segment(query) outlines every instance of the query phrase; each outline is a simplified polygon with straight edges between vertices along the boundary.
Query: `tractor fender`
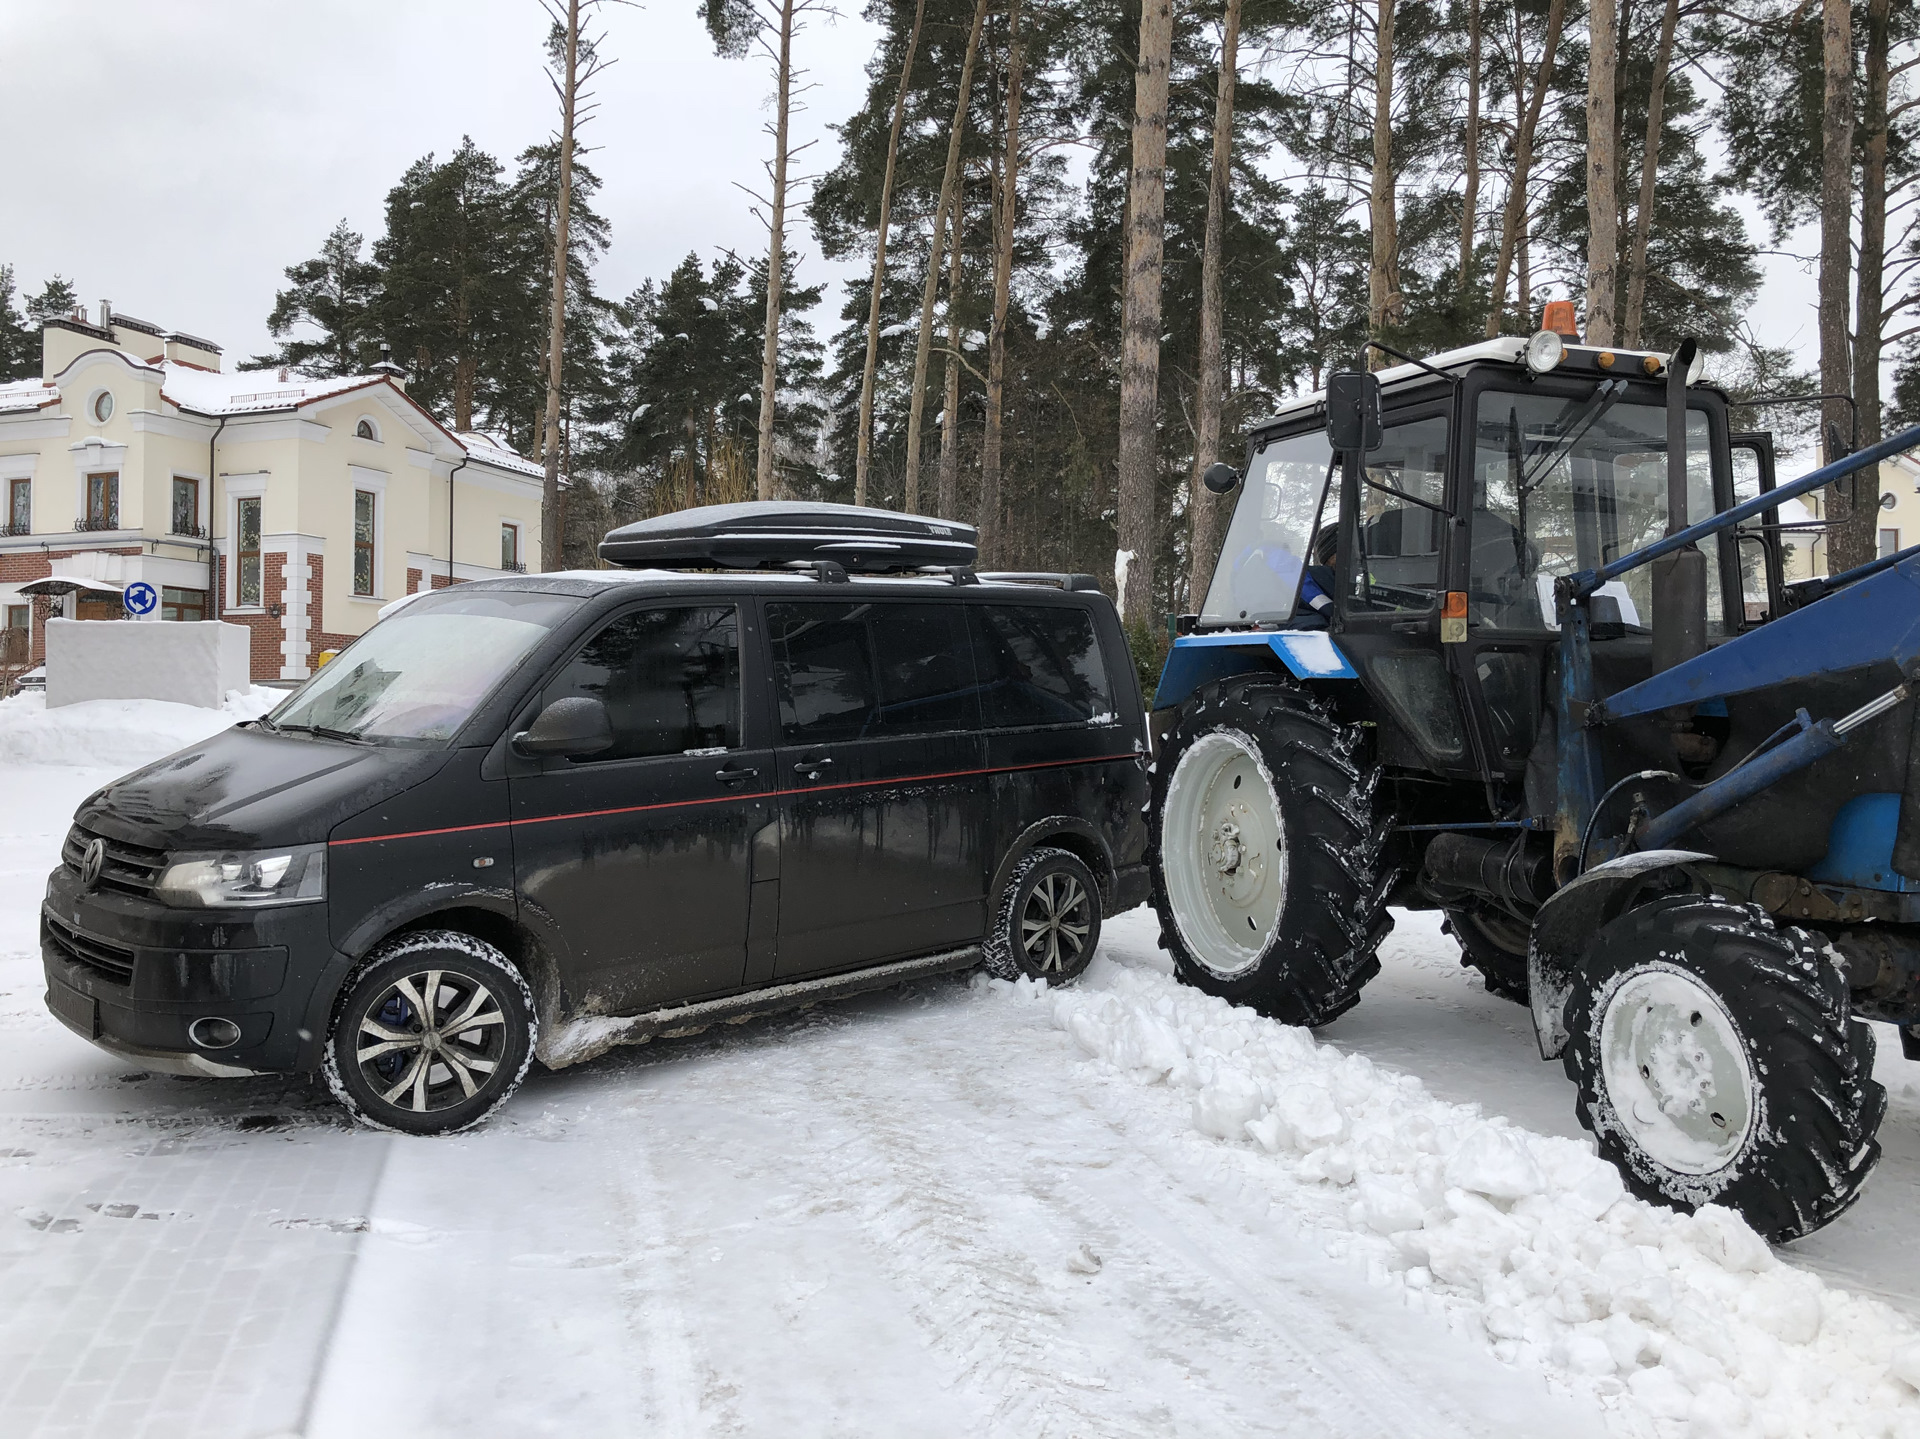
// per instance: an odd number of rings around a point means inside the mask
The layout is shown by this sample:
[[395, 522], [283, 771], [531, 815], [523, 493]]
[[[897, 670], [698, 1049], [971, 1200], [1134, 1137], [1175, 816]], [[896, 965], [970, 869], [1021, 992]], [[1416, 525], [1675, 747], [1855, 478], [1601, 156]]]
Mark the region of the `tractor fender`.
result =
[[1151, 707], [1156, 711], [1178, 706], [1204, 684], [1252, 670], [1283, 670], [1300, 680], [1357, 680], [1360, 675], [1332, 637], [1324, 630], [1233, 632], [1184, 635], [1175, 640], [1164, 666]]
[[1567, 1045], [1565, 1014], [1573, 983], [1589, 944], [1600, 928], [1623, 912], [1649, 883], [1657, 890], [1672, 887], [1659, 882], [1664, 878], [1691, 877], [1690, 865], [1714, 858], [1703, 852], [1669, 849], [1630, 854], [1593, 867], [1550, 896], [1533, 920], [1528, 955], [1529, 1000], [1540, 1054], [1545, 1061], [1558, 1057]]

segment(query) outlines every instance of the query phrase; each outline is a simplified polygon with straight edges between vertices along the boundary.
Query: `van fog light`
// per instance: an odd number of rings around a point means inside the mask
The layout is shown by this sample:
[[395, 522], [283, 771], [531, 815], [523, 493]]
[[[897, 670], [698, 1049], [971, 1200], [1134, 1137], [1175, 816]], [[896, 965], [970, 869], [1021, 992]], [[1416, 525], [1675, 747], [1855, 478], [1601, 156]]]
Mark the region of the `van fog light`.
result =
[[191, 1024], [188, 1031], [190, 1039], [199, 1047], [214, 1050], [230, 1048], [241, 1039], [241, 1028], [233, 1021], [223, 1017], [201, 1017]]

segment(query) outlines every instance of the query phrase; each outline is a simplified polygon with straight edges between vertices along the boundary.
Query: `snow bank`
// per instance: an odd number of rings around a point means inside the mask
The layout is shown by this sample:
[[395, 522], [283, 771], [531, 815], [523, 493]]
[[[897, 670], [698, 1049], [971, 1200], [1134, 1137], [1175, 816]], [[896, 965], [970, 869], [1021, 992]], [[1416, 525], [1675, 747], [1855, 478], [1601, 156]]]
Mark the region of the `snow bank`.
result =
[[286, 697], [284, 691], [260, 687], [230, 691], [219, 710], [157, 700], [91, 700], [48, 710], [44, 694], [25, 693], [0, 701], [0, 763], [133, 769], [225, 730], [241, 720], [259, 717]]
[[1920, 1346], [1910, 1325], [1883, 1304], [1836, 1289], [1779, 1258], [1734, 1212], [1712, 1206], [1687, 1216], [1627, 1196], [1617, 1172], [1579, 1141], [1536, 1135], [1428, 1094], [1419, 1080], [1177, 984], [1168, 976], [1100, 961], [1083, 987], [1057, 993], [995, 982], [994, 989], [1052, 1005], [1052, 1022], [1119, 1079], [1184, 1096], [1192, 1128], [1243, 1150], [1246, 1169], [1270, 1186], [1276, 1202], [1380, 1283], [1401, 1285], [1413, 1307], [1435, 1310], [1506, 1362], [1541, 1369], [1596, 1396], [1633, 1430], [1667, 1436], [1920, 1436]]

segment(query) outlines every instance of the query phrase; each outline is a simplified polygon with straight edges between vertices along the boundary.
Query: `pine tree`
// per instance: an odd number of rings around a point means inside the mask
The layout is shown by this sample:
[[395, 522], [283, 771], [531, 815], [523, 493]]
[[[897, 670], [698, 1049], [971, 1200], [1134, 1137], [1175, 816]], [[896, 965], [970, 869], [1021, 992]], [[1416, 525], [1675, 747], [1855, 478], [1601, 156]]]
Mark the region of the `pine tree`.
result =
[[36, 330], [28, 325], [16, 304], [15, 272], [11, 265], [0, 264], [0, 382], [37, 378], [41, 369], [41, 357]]
[[71, 318], [80, 303], [77, 288], [74, 283], [56, 274], [49, 279], [38, 294], [28, 297], [25, 302], [26, 313], [30, 324], [36, 329], [50, 319]]
[[[270, 335], [281, 342], [275, 352], [249, 360], [249, 367], [287, 366], [305, 374], [323, 378], [360, 373], [376, 358], [380, 336], [374, 333], [374, 316], [381, 276], [380, 267], [362, 257], [363, 238], [342, 219], [327, 236], [318, 255], [283, 271], [291, 286], [278, 292], [267, 322]], [[295, 331], [318, 332], [310, 339]]]

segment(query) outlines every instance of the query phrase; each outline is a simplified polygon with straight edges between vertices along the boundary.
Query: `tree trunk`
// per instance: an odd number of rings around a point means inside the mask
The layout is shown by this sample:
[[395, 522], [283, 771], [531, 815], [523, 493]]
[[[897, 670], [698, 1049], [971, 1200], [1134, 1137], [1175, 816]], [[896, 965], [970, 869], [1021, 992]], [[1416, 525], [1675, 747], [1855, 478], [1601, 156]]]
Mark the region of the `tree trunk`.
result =
[[1144, 0], [1136, 77], [1135, 113], [1132, 127], [1126, 265], [1123, 287], [1123, 332], [1119, 420], [1116, 578], [1123, 620], [1141, 625], [1150, 621], [1156, 541], [1155, 524], [1157, 387], [1161, 325], [1168, 97], [1172, 34], [1171, 0]]
[[1201, 483], [1204, 471], [1218, 456], [1224, 399], [1222, 262], [1230, 185], [1233, 121], [1241, 0], [1227, 0], [1223, 22], [1213, 135], [1211, 176], [1203, 242], [1195, 455], [1188, 502], [1191, 518], [1188, 607], [1196, 611], [1204, 602], [1217, 558], [1220, 500]]
[[916, 11], [907, 44], [892, 116], [880, 198], [856, 442], [855, 505], [867, 505], [876, 366], [886, 254], [896, 162], [910, 82], [924, 15], [925, 0], [916, 0]]
[[1611, 347], [1615, 337], [1616, 272], [1618, 245], [1616, 110], [1617, 43], [1614, 0], [1591, 0], [1589, 19], [1590, 44], [1587, 109], [1587, 151], [1586, 178], [1589, 233], [1585, 337], [1588, 344]]
[[775, 458], [774, 435], [778, 365], [779, 329], [784, 271], [784, 225], [789, 154], [788, 145], [792, 77], [791, 46], [796, 0], [781, 0], [772, 185], [767, 296], [756, 468], [756, 494], [761, 501], [775, 498]]
[[1627, 349], [1639, 348], [1642, 342], [1647, 254], [1655, 208], [1657, 174], [1663, 114], [1664, 90], [1674, 46], [1680, 0], [1667, 0], [1650, 85], [1647, 122], [1629, 273], [1628, 295], [1624, 320], [1622, 344]]
[[944, 520], [958, 517], [959, 417], [961, 371], [960, 350], [963, 337], [959, 301], [963, 276], [964, 230], [964, 173], [957, 177], [950, 225], [951, 237], [947, 286], [947, 352], [944, 358], [942, 424], [935, 513]]
[[559, 474], [561, 455], [560, 416], [563, 369], [570, 212], [578, 67], [580, 0], [568, 0], [563, 81], [561, 88], [562, 121], [558, 165], [558, 191], [553, 221], [552, 288], [547, 346], [547, 379], [543, 432], [543, 490], [541, 536], [541, 566], [545, 571], [564, 568], [564, 536]]
[[[1397, 220], [1391, 142], [1391, 119], [1394, 77], [1395, 0], [1376, 0], [1377, 10], [1372, 168], [1369, 205], [1371, 246], [1369, 281], [1369, 332], [1381, 338], [1387, 328], [1401, 323], [1404, 308], [1397, 282]], [[1370, 367], [1376, 368], [1387, 360], [1381, 352], [1370, 351]]]
[[950, 128], [944, 174], [933, 220], [911, 387], [905, 462], [905, 506], [909, 512], [918, 508], [920, 457], [920, 434], [923, 422], [927, 363], [931, 346], [933, 317], [942, 257], [942, 246], [960, 166], [961, 141], [965, 131], [973, 73], [984, 20], [992, 0], [977, 0], [959, 81], [953, 120]]
[[[1514, 146], [1514, 171], [1504, 208], [1500, 249], [1492, 285], [1485, 334], [1490, 339], [1499, 335], [1507, 285], [1526, 208], [1526, 193], [1536, 127], [1552, 73], [1552, 69], [1565, 18], [1565, 0], [1550, 0], [1543, 49], [1524, 112], [1520, 113]], [[1529, 304], [1523, 295], [1522, 306]]]
[[[1821, 246], [1818, 289], [1821, 391], [1830, 394], [1852, 393], [1849, 318], [1851, 181], [1854, 117], [1853, 113], [1851, 12], [1848, 0], [1824, 0], [1823, 23], [1824, 96], [1822, 126]], [[1842, 481], [1828, 487], [1828, 573], [1838, 573], [1871, 557], [1857, 551], [1851, 499], [1852, 481]], [[1845, 403], [1831, 399], [1823, 405], [1823, 441], [1836, 431], [1843, 446], [1850, 434], [1851, 414]], [[1839, 456], [1830, 448], [1825, 458], [1830, 462]]]
[[1010, 306], [1010, 287], [1017, 214], [1017, 191], [1019, 168], [1019, 117], [1022, 75], [1022, 53], [1020, 43], [1020, 0], [1011, 0], [1009, 14], [1005, 148], [995, 209], [993, 300], [990, 330], [979, 504], [979, 552], [983, 563], [998, 564], [1002, 558], [1001, 462], [1006, 330]]
[[1477, 213], [1480, 177], [1481, 27], [1481, 0], [1469, 0], [1468, 103], [1464, 143], [1464, 163], [1465, 173], [1457, 295], [1464, 301], [1470, 286], [1477, 226]]
[[[1859, 417], [1859, 442], [1863, 447], [1877, 442], [1881, 436], [1880, 356], [1884, 323], [1884, 266], [1886, 246], [1890, 0], [1869, 0], [1865, 15], [1863, 144], [1861, 150], [1859, 269], [1857, 281], [1853, 351], [1853, 382]], [[1851, 521], [1847, 547], [1850, 563], [1861, 563], [1876, 557], [1880, 491], [1878, 468], [1858, 472], [1851, 487]]]

